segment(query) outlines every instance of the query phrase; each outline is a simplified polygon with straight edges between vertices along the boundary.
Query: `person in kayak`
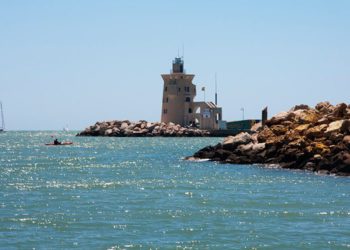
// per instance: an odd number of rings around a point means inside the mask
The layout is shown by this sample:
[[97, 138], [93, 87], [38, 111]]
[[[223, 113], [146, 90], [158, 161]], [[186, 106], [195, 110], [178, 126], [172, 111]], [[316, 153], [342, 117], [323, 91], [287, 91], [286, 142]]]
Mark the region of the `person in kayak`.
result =
[[62, 143], [57, 140], [57, 138], [55, 138], [54, 143], [54, 145], [61, 145]]

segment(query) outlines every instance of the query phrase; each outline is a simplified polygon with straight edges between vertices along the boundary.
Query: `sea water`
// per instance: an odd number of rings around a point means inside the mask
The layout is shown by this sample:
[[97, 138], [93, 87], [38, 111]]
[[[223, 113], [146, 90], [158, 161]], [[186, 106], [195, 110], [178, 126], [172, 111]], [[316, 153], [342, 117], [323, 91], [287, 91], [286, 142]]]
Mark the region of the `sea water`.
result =
[[[8, 132], [0, 134], [0, 249], [7, 249], [350, 249], [350, 177], [320, 176], [310, 172], [285, 170], [252, 165], [219, 164], [214, 162], [190, 162], [183, 159], [205, 146], [218, 143], [223, 138], [133, 138], [75, 137], [75, 132]], [[51, 136], [75, 142], [72, 146], [46, 146], [43, 144], [53, 140]]]

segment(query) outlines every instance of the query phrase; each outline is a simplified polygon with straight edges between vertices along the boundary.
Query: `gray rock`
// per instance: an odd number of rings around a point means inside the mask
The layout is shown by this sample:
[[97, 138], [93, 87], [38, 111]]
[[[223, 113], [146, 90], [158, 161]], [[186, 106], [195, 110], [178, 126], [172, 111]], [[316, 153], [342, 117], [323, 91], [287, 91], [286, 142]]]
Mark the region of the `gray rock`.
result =
[[[350, 176], [350, 115], [349, 111], [350, 106], [341, 103], [334, 107], [327, 102], [317, 104], [316, 109], [309, 108], [303, 105], [299, 105], [295, 107], [289, 112], [283, 112], [266, 121], [264, 128], [262, 130], [254, 129], [255, 133], [251, 135], [244, 133], [233, 136], [226, 137], [222, 143], [215, 146], [207, 147], [195, 153], [194, 157], [205, 158], [209, 158], [210, 160], [240, 164], [250, 164], [254, 163], [263, 164], [275, 164], [281, 168], [303, 169], [315, 171], [319, 171], [326, 174], [330, 173], [345, 176]], [[191, 133], [186, 130], [185, 133]]]
[[109, 136], [113, 133], [113, 129], [107, 129], [104, 133], [105, 136]]
[[325, 133], [329, 133], [336, 132], [341, 131], [339, 130], [343, 127], [344, 121], [345, 120], [340, 120], [332, 122], [328, 125], [328, 126], [325, 132]]
[[245, 154], [249, 151], [251, 151], [254, 145], [253, 143], [248, 143], [250, 144], [245, 144], [239, 145], [237, 148], [237, 152], [238, 150], [241, 154]]
[[102, 128], [98, 125], [94, 127], [93, 130], [94, 131], [96, 132], [100, 130]]
[[292, 108], [291, 111], [302, 110], [300, 109], [304, 110], [308, 110], [311, 108], [309, 106], [304, 104], [299, 104], [301, 105], [297, 105]]
[[131, 122], [127, 128], [129, 130], [133, 130], [135, 128], [135, 124], [132, 123]]
[[291, 121], [295, 116], [296, 115], [292, 112], [281, 112], [274, 116], [269, 120], [268, 120], [264, 123], [269, 126], [276, 124], [279, 124], [285, 121]]
[[320, 112], [325, 113], [330, 113], [332, 112], [334, 107], [327, 101], [325, 102], [321, 102], [316, 105], [315, 108], [317, 110]]
[[137, 122], [131, 122], [127, 120], [123, 121], [112, 121], [95, 122], [96, 124], [87, 128], [82, 132], [78, 133], [78, 135], [85, 136], [207, 136], [211, 134], [207, 131], [198, 129], [186, 128], [182, 127], [178, 124], [170, 123], [169, 124], [157, 122], [153, 123], [141, 120]]
[[124, 135], [128, 136], [129, 135], [133, 134], [133, 131], [128, 129], [128, 128], [124, 130]]
[[256, 131], [260, 131], [264, 128], [263, 127], [261, 122], [257, 122], [259, 123], [255, 123], [251, 128], [251, 131], [258, 132]]
[[233, 149], [240, 145], [244, 145], [249, 143], [253, 141], [251, 135], [246, 132], [243, 132], [235, 136], [231, 136], [227, 137], [223, 143], [223, 148], [226, 149]]
[[123, 122], [120, 127], [120, 130], [126, 130], [124, 129], [128, 128], [129, 125], [127, 124], [129, 123]]
[[345, 103], [341, 103], [335, 106], [333, 112], [332, 110], [332, 115], [335, 117], [344, 117], [346, 113], [347, 105]]
[[264, 143], [255, 143], [257, 144], [253, 144], [252, 149], [252, 150], [254, 153], [258, 153], [264, 150], [265, 150], [266, 144]]

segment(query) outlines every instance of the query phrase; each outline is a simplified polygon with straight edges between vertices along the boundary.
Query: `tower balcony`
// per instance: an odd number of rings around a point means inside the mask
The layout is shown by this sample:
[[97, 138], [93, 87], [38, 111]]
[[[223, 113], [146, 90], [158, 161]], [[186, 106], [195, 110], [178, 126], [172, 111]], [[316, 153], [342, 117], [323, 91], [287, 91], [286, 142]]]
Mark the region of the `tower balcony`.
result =
[[175, 70], [175, 72], [172, 68], [170, 71], [170, 74], [186, 74], [186, 70], [184, 69], [183, 68], [182, 72], [179, 72]]

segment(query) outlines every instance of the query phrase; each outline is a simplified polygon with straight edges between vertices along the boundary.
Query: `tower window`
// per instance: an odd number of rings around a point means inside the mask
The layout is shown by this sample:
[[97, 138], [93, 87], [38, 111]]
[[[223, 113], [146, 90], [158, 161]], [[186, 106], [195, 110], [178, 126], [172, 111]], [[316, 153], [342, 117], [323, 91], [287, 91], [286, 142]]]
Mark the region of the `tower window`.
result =
[[190, 87], [185, 87], [185, 92], [190, 92]]
[[163, 114], [167, 114], [167, 109], [163, 109]]
[[167, 85], [164, 89], [164, 92], [168, 91], [167, 90]]
[[188, 110], [188, 113], [192, 113], [192, 109], [190, 107]]
[[185, 102], [191, 102], [191, 101], [190, 97], [186, 97]]
[[181, 88], [178, 88], [178, 91], [181, 92]]
[[168, 97], [166, 97], [166, 103], [170, 102], [169, 101]]

